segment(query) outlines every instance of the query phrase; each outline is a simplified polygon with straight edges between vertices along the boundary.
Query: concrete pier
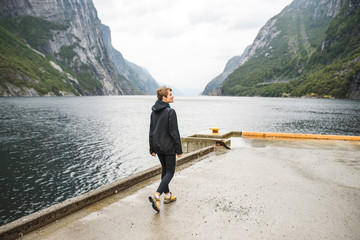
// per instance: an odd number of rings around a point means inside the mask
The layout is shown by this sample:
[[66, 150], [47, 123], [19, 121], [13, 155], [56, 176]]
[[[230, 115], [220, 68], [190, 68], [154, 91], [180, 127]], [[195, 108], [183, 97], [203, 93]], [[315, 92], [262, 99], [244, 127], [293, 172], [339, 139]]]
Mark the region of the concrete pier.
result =
[[275, 139], [263, 138], [232, 138], [231, 150], [220, 149], [198, 159], [202, 161], [189, 162], [178, 169], [170, 186], [171, 190], [178, 198], [176, 202], [166, 205], [161, 203], [161, 213], [156, 213], [147, 199], [156, 189], [159, 183], [159, 176], [154, 177], [87, 207], [44, 227], [25, 235], [21, 239], [39, 239], [43, 240], [62, 239], [159, 239], [317, 239], [360, 239], [360, 141]]

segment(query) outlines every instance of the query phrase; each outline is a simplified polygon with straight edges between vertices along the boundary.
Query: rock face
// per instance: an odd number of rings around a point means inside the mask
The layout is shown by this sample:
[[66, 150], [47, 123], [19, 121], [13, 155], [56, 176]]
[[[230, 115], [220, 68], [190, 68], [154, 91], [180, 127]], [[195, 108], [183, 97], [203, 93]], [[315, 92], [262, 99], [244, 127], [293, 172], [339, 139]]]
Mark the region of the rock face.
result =
[[[143, 80], [135, 78], [129, 79], [122, 75], [122, 71], [115, 68], [119, 66], [113, 60], [112, 56], [113, 48], [105, 43], [101, 23], [99, 19], [95, 8], [91, 0], [46, 0], [42, 1], [34, 0], [2, 0], [0, 3], [0, 16], [3, 18], [17, 18], [23, 16], [32, 16], [44, 19], [67, 27], [64, 29], [51, 30], [53, 37], [48, 41], [35, 49], [43, 54], [52, 56], [60, 63], [71, 69], [72, 73], [68, 73], [72, 79], [71, 82], [79, 95], [111, 95], [138, 94], [142, 92], [147, 92], [145, 86], [141, 92], [133, 81], [143, 82]], [[80, 84], [74, 73], [81, 75], [87, 74], [96, 81], [100, 82], [100, 87], [94, 87], [85, 89], [80, 80]], [[64, 54], [71, 52], [70, 56]], [[155, 79], [152, 84], [156, 85]]]
[[202, 93], [202, 95], [220, 95], [217, 93], [211, 93], [213, 90], [223, 83], [226, 78], [237, 68], [243, 59], [248, 53], [251, 46], [246, 47], [246, 48], [241, 56], [235, 56], [230, 59], [227, 63], [224, 69], [223, 73], [222, 73], [209, 82]]
[[313, 20], [316, 20], [325, 16], [330, 17], [335, 17], [339, 12], [344, 5], [346, 1], [338, 0], [322, 0], [318, 1], [308, 0], [294, 0], [290, 5], [291, 8], [298, 10], [305, 10], [313, 8], [312, 9], [311, 16]]
[[[262, 49], [266, 48], [270, 48], [269, 51], [271, 50], [271, 43], [282, 31], [277, 27], [276, 23], [280, 17], [288, 12], [293, 11], [311, 11], [310, 15], [313, 21], [326, 17], [334, 18], [338, 14], [344, 3], [344, 0], [323, 0], [319, 1], [311, 0], [295, 0], [288, 6], [277, 16], [271, 19], [261, 28], [254, 41], [250, 48], [249, 52], [244, 58], [240, 65], [242, 65]], [[304, 42], [309, 36], [304, 35]]]

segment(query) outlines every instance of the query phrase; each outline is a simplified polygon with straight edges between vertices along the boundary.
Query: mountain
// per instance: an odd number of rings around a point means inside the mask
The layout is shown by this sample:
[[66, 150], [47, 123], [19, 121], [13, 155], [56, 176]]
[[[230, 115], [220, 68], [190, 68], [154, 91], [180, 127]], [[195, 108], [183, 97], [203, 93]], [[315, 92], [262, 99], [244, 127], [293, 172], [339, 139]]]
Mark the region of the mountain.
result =
[[222, 73], [210, 81], [206, 86], [203, 92], [202, 91], [202, 95], [207, 95], [224, 82], [225, 79], [238, 67], [240, 63], [243, 59], [248, 53], [250, 49], [251, 46], [246, 47], [246, 48], [241, 56], [235, 56], [230, 59], [227, 63]]
[[1, 0], [0, 6], [0, 96], [78, 95], [110, 95], [143, 94], [147, 91], [140, 90], [140, 84], [143, 80], [135, 78], [129, 79], [116, 69], [117, 65], [113, 61], [111, 53], [114, 49], [105, 43], [101, 22], [97, 17], [97, 13], [92, 1], [78, 0], [50, 0], [46, 1], [28, 0]]
[[237, 69], [225, 80], [223, 84], [212, 92], [218, 95], [257, 96], [280, 96], [284, 95], [299, 96], [312, 96], [346, 98], [359, 98], [360, 80], [360, 59], [359, 55], [360, 49], [360, 27], [359, 2], [354, 0], [295, 0], [279, 14], [271, 19], [262, 27], [254, 41], [247, 55], [242, 61]]

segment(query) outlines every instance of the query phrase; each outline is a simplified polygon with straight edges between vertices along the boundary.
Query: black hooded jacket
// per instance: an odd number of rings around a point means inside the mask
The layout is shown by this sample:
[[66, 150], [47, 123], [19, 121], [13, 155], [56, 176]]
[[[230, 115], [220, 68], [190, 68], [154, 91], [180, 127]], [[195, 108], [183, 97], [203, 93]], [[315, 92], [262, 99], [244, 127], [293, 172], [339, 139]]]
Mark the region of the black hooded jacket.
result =
[[157, 100], [152, 108], [149, 136], [150, 154], [154, 153], [167, 154], [182, 154], [182, 149], [180, 136], [178, 128], [177, 120], [177, 116], [175, 110], [171, 108], [169, 104], [163, 101]]

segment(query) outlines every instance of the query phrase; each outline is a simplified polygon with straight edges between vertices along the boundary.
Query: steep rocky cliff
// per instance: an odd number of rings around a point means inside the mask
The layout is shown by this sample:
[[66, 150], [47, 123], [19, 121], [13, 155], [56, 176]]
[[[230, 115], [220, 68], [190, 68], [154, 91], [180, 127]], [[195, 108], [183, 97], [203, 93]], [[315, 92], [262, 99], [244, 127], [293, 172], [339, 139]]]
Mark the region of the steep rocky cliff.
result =
[[[360, 99], [360, 2], [355, 0], [347, 1], [342, 9], [331, 24], [328, 27], [324, 41], [322, 43], [320, 51], [316, 52], [309, 61], [311, 65], [317, 64], [321, 66], [326, 66], [323, 72], [330, 72], [332, 78], [343, 80], [343, 84], [347, 91], [347, 97], [355, 99]], [[325, 74], [320, 71], [314, 71], [310, 77], [311, 78], [324, 76]], [[339, 92], [341, 89], [337, 88]]]
[[[357, 94], [353, 91], [357, 88], [356, 81], [357, 77], [359, 44], [358, 23], [359, 15], [358, 1], [352, 0], [295, 0], [279, 14], [271, 19], [262, 27], [254, 41], [247, 55], [242, 61], [237, 69], [225, 80], [223, 84], [213, 91], [213, 94], [224, 95], [243, 95], [280, 96], [284, 93], [289, 93], [293, 96], [302, 96], [306, 95], [319, 96], [347, 97], [356, 98]], [[333, 40], [339, 44], [333, 45], [330, 52], [326, 53]], [[341, 34], [337, 29], [342, 29]], [[348, 50], [344, 51], [346, 46]]]
[[[318, 21], [323, 23], [325, 29], [329, 19], [334, 17], [337, 15], [344, 3], [344, 0], [324, 0], [320, 1], [314, 0], [295, 0], [277, 16], [271, 19], [261, 28], [254, 41], [248, 54], [240, 64], [243, 64], [256, 54], [260, 54], [266, 52], [265, 54], [270, 52], [273, 48], [271, 45], [272, 41], [279, 36], [285, 37], [289, 47], [293, 48], [292, 51], [298, 51], [298, 47], [294, 45], [299, 45], [298, 41], [304, 41], [304, 46], [308, 45], [308, 51], [310, 47], [309, 37], [307, 32], [311, 27], [311, 23], [309, 27], [306, 21], [311, 21], [313, 25]], [[293, 32], [289, 29], [283, 29], [285, 24], [289, 25], [292, 24], [298, 28]], [[300, 38], [296, 39], [291, 35], [294, 33], [300, 35]], [[324, 31], [321, 26], [315, 26], [316, 29]], [[283, 21], [290, 18], [288, 23]], [[285, 28], [289, 28], [289, 26], [285, 26]], [[295, 15], [290, 16], [291, 14]]]
[[[19, 95], [107, 95], [140, 94], [143, 93], [134, 83], [117, 71], [111, 57], [111, 53], [104, 41], [101, 23], [97, 16], [96, 10], [91, 0], [46, 0], [42, 1], [32, 0], [1, 0], [0, 5], [0, 29], [3, 36], [0, 57], [4, 60], [0, 65], [1, 69], [0, 76], [0, 95], [6, 96]], [[24, 57], [18, 58], [19, 54]]]

